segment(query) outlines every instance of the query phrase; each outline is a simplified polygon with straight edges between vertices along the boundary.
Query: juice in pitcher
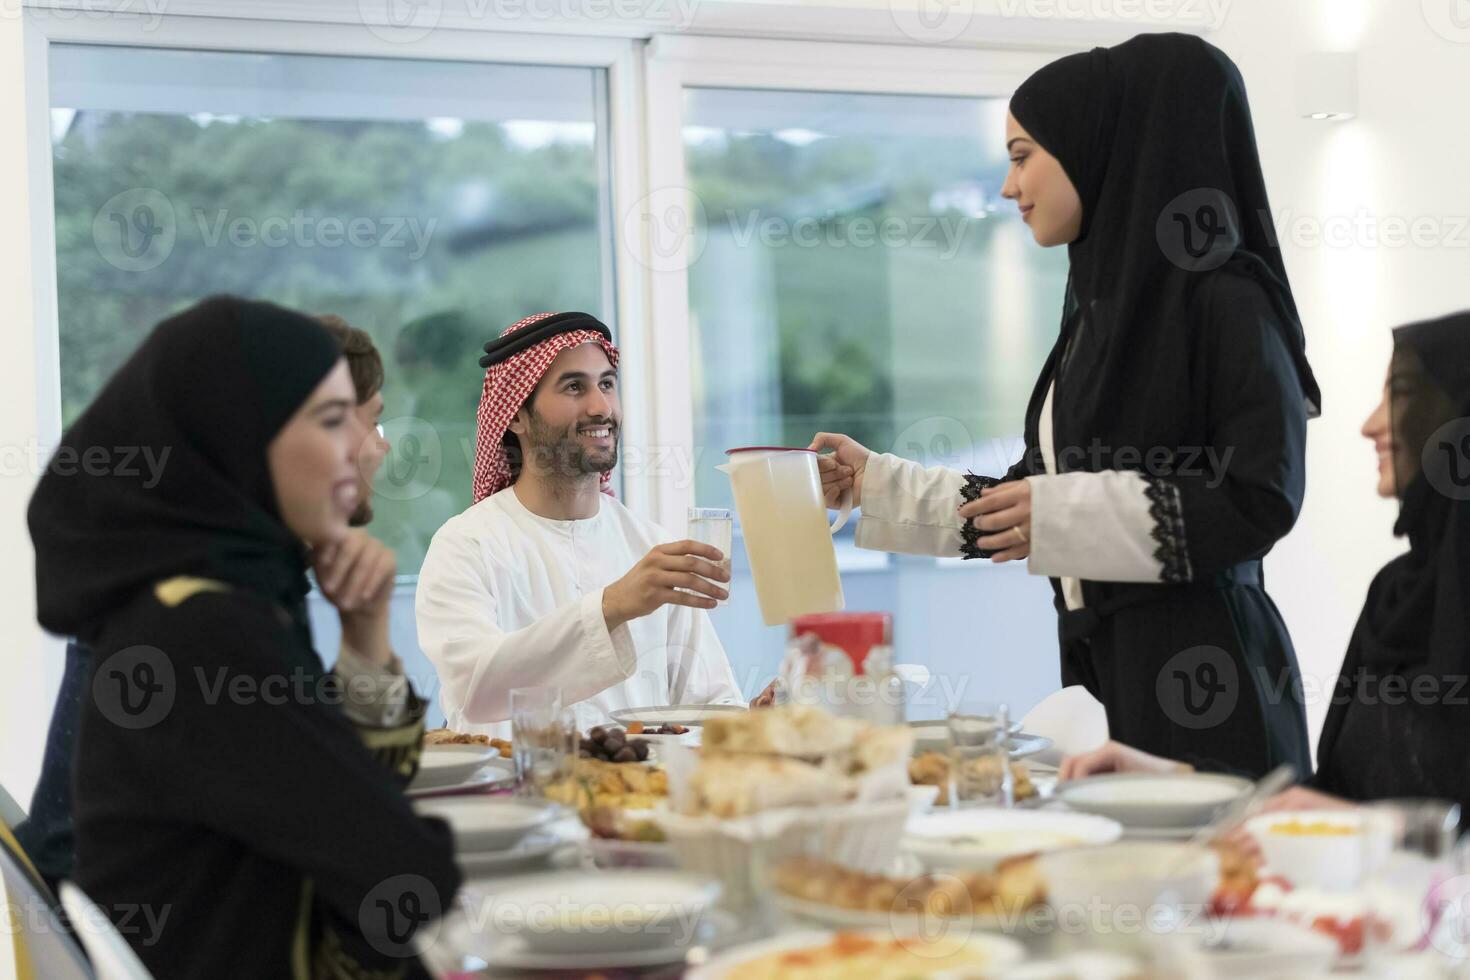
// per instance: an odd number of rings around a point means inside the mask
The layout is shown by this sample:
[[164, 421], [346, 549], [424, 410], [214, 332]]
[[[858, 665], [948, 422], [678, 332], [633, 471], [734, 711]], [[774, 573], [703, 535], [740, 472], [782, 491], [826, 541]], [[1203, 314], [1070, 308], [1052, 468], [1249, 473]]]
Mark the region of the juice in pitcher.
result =
[[844, 597], [831, 535], [845, 523], [851, 507], [849, 496], [835, 525], [828, 525], [815, 452], [803, 449], [755, 447], [727, 451], [731, 460], [719, 468], [730, 476], [763, 620], [768, 625], [784, 625], [796, 616], [844, 609]]

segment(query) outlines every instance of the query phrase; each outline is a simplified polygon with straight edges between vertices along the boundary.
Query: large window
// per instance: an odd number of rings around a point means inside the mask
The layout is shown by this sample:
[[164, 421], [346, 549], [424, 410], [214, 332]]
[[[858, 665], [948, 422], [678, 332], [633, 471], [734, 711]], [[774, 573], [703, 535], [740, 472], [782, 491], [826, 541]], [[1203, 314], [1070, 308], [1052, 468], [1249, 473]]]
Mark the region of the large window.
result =
[[208, 294], [226, 292], [270, 300], [313, 313], [335, 313], [372, 334], [386, 362], [385, 426], [394, 448], [377, 480], [373, 531], [398, 551], [400, 572], [415, 573], [434, 530], [469, 503], [475, 412], [483, 375], [476, 362], [480, 346], [511, 322], [537, 310], [580, 309], [613, 318], [605, 106], [606, 72], [596, 69], [57, 45], [50, 51], [63, 418], [69, 425], [155, 322]]
[[[688, 270], [696, 458], [713, 458], [732, 445], [807, 445], [817, 431], [846, 432], [874, 450], [959, 469], [998, 474], [1019, 456], [1021, 419], [1037, 374], [1056, 335], [1067, 265], [1065, 252], [1036, 247], [1014, 204], [1000, 197], [1006, 170], [1004, 98], [936, 97], [692, 87], [685, 91], [683, 141], [697, 230]], [[925, 664], [948, 681], [978, 684], [1024, 708], [1055, 686], [1048, 589], [1016, 564], [979, 580], [984, 564], [880, 556], [853, 549], [851, 525], [838, 542], [849, 608], [893, 611], [899, 660]], [[713, 614], [725, 644], [743, 664], [773, 670], [784, 645], [784, 631], [763, 628], [749, 583], [736, 576], [737, 600]], [[705, 466], [697, 469], [696, 498], [703, 504], [730, 505], [725, 475]], [[1016, 670], [1014, 652], [1046, 649], [1049, 661]]]

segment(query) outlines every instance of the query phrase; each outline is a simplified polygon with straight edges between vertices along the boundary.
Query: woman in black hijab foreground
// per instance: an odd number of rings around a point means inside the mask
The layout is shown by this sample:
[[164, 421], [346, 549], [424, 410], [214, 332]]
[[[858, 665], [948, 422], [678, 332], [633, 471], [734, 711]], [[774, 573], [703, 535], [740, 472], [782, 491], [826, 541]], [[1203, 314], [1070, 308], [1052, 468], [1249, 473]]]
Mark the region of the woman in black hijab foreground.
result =
[[[1260, 559], [1292, 528], [1303, 498], [1306, 420], [1320, 411], [1320, 395], [1304, 353], [1304, 335], [1275, 238], [1243, 82], [1226, 55], [1192, 35], [1153, 34], [1060, 59], [1035, 73], [1013, 95], [1006, 139], [1013, 164], [1002, 193], [1015, 200], [1040, 245], [1067, 245], [1070, 269], [1059, 337], [1037, 380], [1025, 417], [1025, 456], [1000, 480], [918, 465], [868, 450], [846, 437], [819, 433], [811, 448], [836, 450], [821, 463], [830, 500], [850, 485], [863, 512], [856, 543], [881, 550], [1027, 561], [1030, 573], [1051, 576], [1060, 621], [1061, 683], [1084, 686], [1102, 702], [1116, 736], [1156, 752], [1259, 776], [1284, 761], [1305, 772], [1309, 758], [1304, 712], [1291, 693], [1300, 677], [1286, 627], [1263, 587]], [[979, 678], [988, 691], [1005, 679]]]
[[[359, 636], [344, 622], [344, 648], [333, 672], [315, 654], [304, 612], [307, 549], [330, 550], [343, 540], [360, 491], [355, 461], [360, 432], [351, 378], [336, 341], [315, 320], [269, 304], [217, 296], [160, 324], [65, 435], [31, 502], [29, 521], [36, 552], [38, 619], [51, 632], [75, 636], [96, 652], [83, 700], [75, 761], [76, 881], [109, 914], [149, 969], [159, 978], [209, 976], [400, 976], [418, 971], [410, 947], [413, 931], [446, 908], [460, 884], [447, 825], [415, 816], [400, 790], [416, 769], [424, 710], [386, 646], [385, 617]], [[139, 447], [166, 461], [157, 475], [134, 476], [84, 465], [91, 447]], [[359, 602], [386, 611], [387, 589]]]
[[[1362, 428], [1379, 454], [1378, 494], [1400, 501], [1394, 536], [1407, 537], [1411, 550], [1389, 562], [1373, 580], [1338, 676], [1319, 744], [1318, 772], [1300, 788], [1283, 795], [1277, 806], [1316, 808], [1341, 802], [1430, 797], [1457, 803], [1470, 815], [1470, 637], [1470, 393], [1470, 312], [1397, 328], [1384, 398]], [[1111, 771], [1169, 771], [1175, 764], [1116, 743], [1063, 762], [1063, 779]]]

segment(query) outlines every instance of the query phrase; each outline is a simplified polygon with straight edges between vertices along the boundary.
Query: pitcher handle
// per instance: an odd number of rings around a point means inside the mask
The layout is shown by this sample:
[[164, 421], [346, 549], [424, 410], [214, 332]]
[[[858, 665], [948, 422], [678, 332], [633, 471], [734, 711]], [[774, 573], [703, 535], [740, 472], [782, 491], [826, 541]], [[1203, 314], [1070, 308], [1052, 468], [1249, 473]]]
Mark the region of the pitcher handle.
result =
[[835, 521], [830, 528], [830, 533], [834, 535], [844, 527], [850, 517], [853, 506], [853, 490], [849, 488], [842, 492], [839, 498], [838, 505], [839, 514]]

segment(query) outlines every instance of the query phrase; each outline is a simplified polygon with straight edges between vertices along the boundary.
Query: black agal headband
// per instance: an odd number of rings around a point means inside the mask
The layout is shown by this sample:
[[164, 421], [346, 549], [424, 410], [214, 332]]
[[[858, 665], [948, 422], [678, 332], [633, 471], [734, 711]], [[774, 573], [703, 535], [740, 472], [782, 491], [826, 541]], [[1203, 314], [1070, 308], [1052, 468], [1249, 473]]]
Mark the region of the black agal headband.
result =
[[612, 336], [610, 329], [597, 318], [582, 312], [564, 312], [544, 319], [526, 328], [509, 333], [484, 344], [484, 355], [479, 358], [479, 366], [483, 369], [502, 362], [557, 335], [583, 330], [598, 332], [611, 344]]

